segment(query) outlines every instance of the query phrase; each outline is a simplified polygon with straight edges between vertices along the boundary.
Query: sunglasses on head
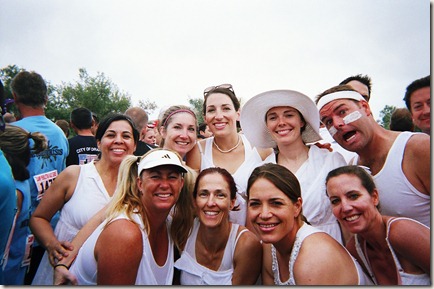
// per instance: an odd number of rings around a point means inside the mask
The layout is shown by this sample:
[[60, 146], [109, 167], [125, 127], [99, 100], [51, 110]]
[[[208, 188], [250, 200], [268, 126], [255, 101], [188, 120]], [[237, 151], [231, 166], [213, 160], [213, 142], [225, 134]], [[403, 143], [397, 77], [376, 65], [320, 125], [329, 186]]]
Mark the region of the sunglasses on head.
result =
[[233, 88], [231, 84], [220, 84], [222, 85], [215, 86], [211, 86], [205, 89], [204, 92], [204, 96], [206, 96], [212, 91], [219, 88], [227, 89], [233, 92], [234, 92]]

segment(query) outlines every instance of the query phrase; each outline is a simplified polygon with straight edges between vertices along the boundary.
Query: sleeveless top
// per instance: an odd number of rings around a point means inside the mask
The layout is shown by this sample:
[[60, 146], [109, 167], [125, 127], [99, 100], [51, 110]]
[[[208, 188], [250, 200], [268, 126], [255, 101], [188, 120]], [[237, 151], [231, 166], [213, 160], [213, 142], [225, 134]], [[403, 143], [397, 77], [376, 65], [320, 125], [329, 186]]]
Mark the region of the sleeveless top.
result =
[[[272, 270], [274, 277], [274, 285], [297, 285], [295, 281], [294, 276], [293, 270], [295, 262], [297, 258], [303, 242], [305, 238], [315, 233], [322, 232], [322, 231], [309, 225], [304, 223], [301, 228], [297, 231], [296, 237], [291, 253], [289, 264], [289, 279], [283, 282], [281, 281], [279, 272], [279, 268], [276, 253], [275, 247], [271, 244], [272, 262]], [[346, 248], [341, 245], [347, 252], [352, 259], [355, 266], [357, 270], [358, 276], [358, 285], [372, 285], [372, 281], [370, 281], [369, 277], [364, 273], [362, 268], [360, 265], [352, 256], [347, 250]]]
[[192, 232], [186, 243], [185, 248], [180, 257], [175, 263], [175, 267], [181, 270], [181, 285], [232, 285], [233, 265], [233, 257], [237, 243], [241, 235], [249, 229], [244, 229], [237, 235], [239, 224], [232, 223], [232, 227], [221, 262], [219, 269], [215, 271], [203, 266], [196, 261], [195, 248], [197, 236], [200, 225], [200, 221], [196, 218], [193, 225]]
[[[301, 189], [301, 195], [303, 199], [303, 214], [311, 225], [316, 228], [325, 232], [331, 236], [342, 245], [343, 243], [341, 230], [338, 222], [336, 218], [333, 214], [331, 204], [326, 192], [325, 180], [328, 173], [333, 169], [347, 165], [341, 154], [336, 152], [330, 152], [325, 149], [321, 149], [314, 145], [309, 147], [308, 158], [294, 174], [299, 181]], [[265, 163], [277, 163], [277, 156], [273, 153], [263, 161]]]
[[[69, 201], [65, 203], [61, 211], [59, 220], [55, 228], [54, 233], [56, 237], [59, 241], [71, 241], [82, 227], [100, 210], [108, 203], [111, 199], [93, 162], [80, 166], [80, 172], [74, 192]], [[31, 285], [53, 285], [53, 269], [49, 261], [47, 252], [45, 252]]]
[[[422, 193], [415, 188], [409, 181], [402, 170], [402, 165], [403, 157], [406, 145], [411, 136], [417, 133], [403, 132], [398, 135], [388, 153], [387, 158], [383, 167], [373, 178], [378, 189], [382, 215], [399, 216], [407, 217], [419, 221], [430, 228], [430, 215], [431, 203], [430, 196]], [[356, 165], [359, 158], [357, 157], [355, 163]]]
[[[125, 219], [136, 222], [141, 229], [143, 244], [143, 249], [142, 256], [138, 270], [135, 285], [171, 285], [172, 283], [174, 270], [174, 253], [172, 240], [169, 236], [169, 244], [167, 258], [165, 263], [163, 266], [159, 266], [155, 261], [146, 231], [145, 232], [143, 221], [140, 215], [136, 214], [132, 215], [133, 219], [129, 219], [126, 215], [122, 214], [112, 220]], [[104, 221], [89, 237], [83, 245], [79, 252], [75, 261], [69, 270], [77, 277], [78, 285], [97, 285], [97, 263], [94, 256], [95, 245], [106, 223]], [[171, 222], [167, 221], [168, 231]]]
[[[386, 241], [393, 258], [397, 270], [398, 280], [398, 285], [431, 285], [430, 278], [427, 274], [412, 274], [404, 272], [404, 271], [394, 251], [392, 246], [389, 241], [390, 226], [394, 221], [403, 219], [413, 221], [422, 225], [424, 224], [409, 218], [398, 217], [400, 218], [392, 218], [388, 220], [386, 228]], [[355, 236], [355, 247], [359, 256], [360, 256], [361, 260], [365, 266], [375, 285], [379, 285], [372, 271], [369, 260], [366, 253], [366, 241], [360, 244], [357, 233]]]
[[[244, 145], [245, 160], [232, 175], [235, 181], [237, 188], [237, 199], [235, 205], [239, 205], [239, 211], [230, 211], [229, 216], [230, 222], [245, 225], [246, 223], [247, 207], [246, 200], [247, 182], [253, 170], [262, 163], [262, 159], [255, 147], [252, 147], [250, 143], [244, 135], [240, 134], [241, 139]], [[210, 137], [206, 139], [204, 151], [200, 143], [197, 144], [201, 155], [201, 171], [207, 168], [215, 166], [213, 162], [212, 149], [214, 137]]]

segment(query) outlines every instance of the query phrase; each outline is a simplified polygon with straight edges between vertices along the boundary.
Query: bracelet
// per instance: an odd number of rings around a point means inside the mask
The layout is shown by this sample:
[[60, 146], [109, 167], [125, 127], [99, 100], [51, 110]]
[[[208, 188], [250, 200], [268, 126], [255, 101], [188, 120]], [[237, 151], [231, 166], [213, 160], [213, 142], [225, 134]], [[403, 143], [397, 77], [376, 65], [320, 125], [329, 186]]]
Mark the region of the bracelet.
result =
[[65, 264], [57, 264], [52, 268], [54, 269], [61, 266], [62, 267], [64, 267], [69, 270], [70, 267]]

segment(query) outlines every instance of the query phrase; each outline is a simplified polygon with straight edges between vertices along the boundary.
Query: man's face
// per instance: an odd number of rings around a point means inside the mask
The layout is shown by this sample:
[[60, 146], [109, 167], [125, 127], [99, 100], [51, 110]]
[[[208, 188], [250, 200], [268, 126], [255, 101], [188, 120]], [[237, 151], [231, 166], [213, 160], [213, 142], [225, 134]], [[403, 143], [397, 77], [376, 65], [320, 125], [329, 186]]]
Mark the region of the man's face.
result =
[[425, 133], [430, 134], [430, 87], [424, 87], [419, 89], [418, 89], [411, 94], [410, 99], [410, 111], [412, 115], [413, 123], [418, 127]]
[[353, 80], [349, 82], [346, 84], [350, 86], [359, 93], [369, 102], [370, 97], [368, 87], [364, 84], [356, 80]]

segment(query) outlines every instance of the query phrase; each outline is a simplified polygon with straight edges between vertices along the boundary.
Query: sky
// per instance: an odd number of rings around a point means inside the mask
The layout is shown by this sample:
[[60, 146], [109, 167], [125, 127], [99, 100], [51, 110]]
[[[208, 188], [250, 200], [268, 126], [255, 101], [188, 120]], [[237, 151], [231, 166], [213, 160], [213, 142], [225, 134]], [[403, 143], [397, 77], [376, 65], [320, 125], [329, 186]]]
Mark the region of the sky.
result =
[[299, 91], [314, 99], [318, 94], [342, 81], [349, 76], [362, 73], [369, 75], [373, 83], [370, 104], [376, 119], [386, 104], [404, 108], [403, 97], [407, 86], [413, 81], [430, 74], [430, 0], [228, 0], [213, 1], [205, 0], [159, 1], [137, 0], [79, 0], [69, 1], [47, 0], [2, 0], [0, 12], [0, 69], [12, 64], [39, 73], [52, 84], [73, 83], [79, 79], [79, 68], [85, 68], [92, 77], [102, 72], [123, 92], [129, 95], [135, 106], [140, 99], [155, 102], [159, 108], [150, 115], [151, 120], [157, 118], [160, 109], [175, 104], [188, 104], [188, 98], [202, 98], [204, 88], [230, 82], [243, 105], [249, 98], [265, 91], [277, 89], [290, 89]]

